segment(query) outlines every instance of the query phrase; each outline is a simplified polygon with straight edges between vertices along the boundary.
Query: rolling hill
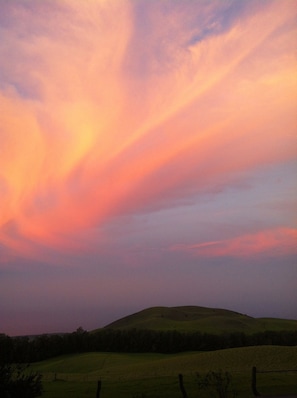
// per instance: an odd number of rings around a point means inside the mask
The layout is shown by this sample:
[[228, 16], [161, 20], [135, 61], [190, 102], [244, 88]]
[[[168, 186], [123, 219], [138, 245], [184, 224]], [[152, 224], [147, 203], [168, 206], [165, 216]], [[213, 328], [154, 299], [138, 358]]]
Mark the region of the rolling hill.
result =
[[[95, 398], [97, 381], [102, 379], [102, 396], [109, 398], [118, 398], [145, 397], [180, 398], [181, 394], [178, 384], [178, 374], [182, 371], [186, 389], [190, 397], [215, 397], [207, 391], [198, 390], [196, 374], [220, 370], [227, 371], [231, 374], [234, 387], [240, 398], [251, 398], [251, 370], [254, 365], [259, 369], [274, 372], [257, 376], [257, 387], [261, 394], [297, 394], [296, 378], [297, 364], [297, 347], [259, 346], [228, 349], [209, 352], [187, 352], [175, 354], [125, 353], [95, 352], [61, 356], [37, 363], [32, 364], [32, 370], [42, 373], [45, 391], [44, 398], [62, 398], [66, 397], [79, 398], [83, 397], [90, 398]], [[282, 369], [288, 369], [295, 370], [288, 373], [276, 372]]]
[[152, 307], [122, 318], [104, 327], [104, 329], [143, 329], [160, 331], [175, 330], [182, 332], [190, 332], [199, 331], [203, 333], [213, 333], [217, 334], [231, 332], [243, 332], [249, 334], [267, 331], [283, 331], [281, 330], [293, 331], [297, 330], [297, 320], [290, 320], [274, 318], [254, 318], [244, 314], [224, 309], [209, 308], [196, 306], [181, 306], [179, 307]]

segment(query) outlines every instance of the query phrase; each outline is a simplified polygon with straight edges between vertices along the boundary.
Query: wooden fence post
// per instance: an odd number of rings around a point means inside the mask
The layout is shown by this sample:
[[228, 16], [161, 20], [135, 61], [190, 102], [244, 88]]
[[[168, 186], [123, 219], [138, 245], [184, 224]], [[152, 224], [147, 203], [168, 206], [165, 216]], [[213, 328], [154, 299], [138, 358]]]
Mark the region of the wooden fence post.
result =
[[186, 391], [184, 387], [183, 380], [183, 375], [181, 374], [178, 375], [179, 379], [179, 384], [181, 392], [182, 392], [183, 398], [188, 398]]
[[256, 376], [257, 370], [255, 366], [252, 369], [252, 391], [255, 397], [256, 396], [260, 396], [259, 392], [257, 391], [256, 384]]
[[101, 384], [101, 380], [98, 380], [97, 387], [96, 398], [100, 398]]

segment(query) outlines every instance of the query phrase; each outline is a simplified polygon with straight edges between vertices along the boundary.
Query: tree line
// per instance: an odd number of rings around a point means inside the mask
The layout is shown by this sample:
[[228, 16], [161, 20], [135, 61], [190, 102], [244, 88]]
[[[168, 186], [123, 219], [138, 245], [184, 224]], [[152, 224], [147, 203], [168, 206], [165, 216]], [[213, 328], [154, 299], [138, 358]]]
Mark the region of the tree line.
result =
[[275, 345], [290, 346], [297, 345], [297, 331], [269, 331], [261, 332], [249, 335], [241, 332], [227, 333], [218, 335], [198, 332], [160, 331], [133, 329], [102, 329], [96, 332], [88, 332], [79, 327], [75, 332], [66, 334], [56, 335], [42, 335], [31, 338], [27, 337], [10, 337], [4, 334], [0, 335], [0, 362], [11, 363], [27, 363], [39, 361], [61, 355], [96, 351], [101, 352], [125, 352], [138, 353], [142, 352], [163, 353], [175, 353], [187, 351], [207, 351], [238, 347], [264, 345]]

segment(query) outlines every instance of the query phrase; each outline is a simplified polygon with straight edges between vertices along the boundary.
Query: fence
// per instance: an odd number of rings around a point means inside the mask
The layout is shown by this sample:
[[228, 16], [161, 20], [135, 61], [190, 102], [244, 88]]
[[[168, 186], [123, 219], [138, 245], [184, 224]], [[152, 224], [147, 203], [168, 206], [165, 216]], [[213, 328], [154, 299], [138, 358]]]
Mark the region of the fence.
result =
[[[259, 392], [257, 388], [257, 374], [270, 373], [284, 373], [297, 372], [297, 370], [296, 369], [292, 370], [293, 369], [287, 370], [256, 370], [258, 369], [254, 366], [252, 369], [252, 391], [254, 395], [254, 396], [259, 397], [257, 396], [262, 396]], [[297, 398], [297, 395], [296, 396]]]

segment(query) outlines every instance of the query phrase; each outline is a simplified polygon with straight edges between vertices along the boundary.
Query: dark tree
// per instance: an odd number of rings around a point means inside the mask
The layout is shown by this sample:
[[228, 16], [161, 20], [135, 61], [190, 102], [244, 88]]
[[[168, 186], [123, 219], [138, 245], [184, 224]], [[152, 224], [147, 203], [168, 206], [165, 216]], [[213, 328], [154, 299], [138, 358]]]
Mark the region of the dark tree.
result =
[[33, 398], [41, 396], [43, 391], [42, 386], [41, 379], [41, 375], [35, 372], [28, 372], [28, 365], [18, 365], [2, 364], [0, 367], [0, 397], [7, 398]]

